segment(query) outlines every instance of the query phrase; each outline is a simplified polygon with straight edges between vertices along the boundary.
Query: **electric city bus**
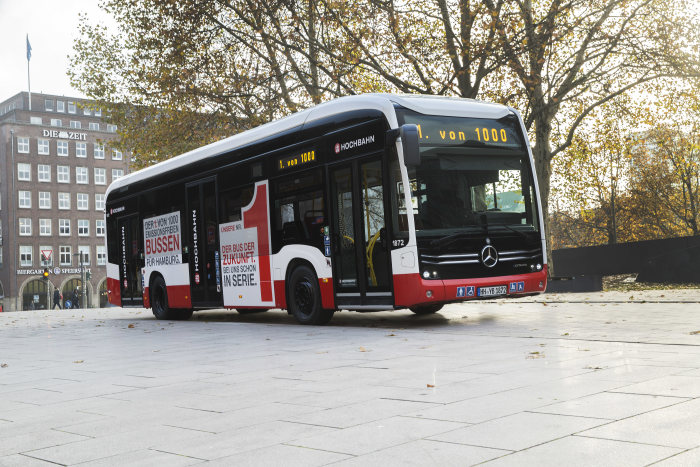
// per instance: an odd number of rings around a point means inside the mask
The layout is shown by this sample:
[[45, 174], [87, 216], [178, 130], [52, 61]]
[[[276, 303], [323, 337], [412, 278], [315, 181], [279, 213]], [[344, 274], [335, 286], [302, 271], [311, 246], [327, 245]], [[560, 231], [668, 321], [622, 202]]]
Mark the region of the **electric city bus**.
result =
[[509, 297], [545, 292], [547, 276], [545, 236], [537, 182], [527, 134], [518, 111], [505, 106], [466, 99], [403, 95], [368, 94], [337, 99], [189, 152], [118, 179], [108, 187], [106, 198], [109, 303], [124, 307], [150, 307], [157, 319], [188, 319], [194, 310], [225, 308], [244, 312], [276, 308], [285, 309], [303, 324], [325, 324], [337, 310], [375, 311], [408, 308], [418, 314], [436, 313], [444, 304], [482, 298]]

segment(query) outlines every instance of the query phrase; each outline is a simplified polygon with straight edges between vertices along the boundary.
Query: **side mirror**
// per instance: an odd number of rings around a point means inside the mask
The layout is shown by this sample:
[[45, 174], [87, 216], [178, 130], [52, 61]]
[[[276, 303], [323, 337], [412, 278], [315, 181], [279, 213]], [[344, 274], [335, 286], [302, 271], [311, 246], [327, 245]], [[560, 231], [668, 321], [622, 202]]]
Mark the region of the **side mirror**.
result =
[[399, 137], [401, 138], [404, 160], [406, 166], [416, 166], [420, 165], [419, 139], [418, 134], [418, 127], [414, 124], [405, 124], [399, 128]]

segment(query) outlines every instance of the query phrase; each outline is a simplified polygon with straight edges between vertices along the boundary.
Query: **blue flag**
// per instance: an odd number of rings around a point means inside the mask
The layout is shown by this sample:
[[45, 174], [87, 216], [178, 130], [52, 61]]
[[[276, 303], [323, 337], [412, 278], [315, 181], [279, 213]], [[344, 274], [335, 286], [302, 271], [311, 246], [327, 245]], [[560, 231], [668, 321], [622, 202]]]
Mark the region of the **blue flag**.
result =
[[30, 43], [28, 39], [28, 35], [27, 33], [26, 42], [26, 46], [27, 50], [26, 52], [27, 56], [27, 60], [29, 61], [31, 57], [31, 51], [32, 49]]

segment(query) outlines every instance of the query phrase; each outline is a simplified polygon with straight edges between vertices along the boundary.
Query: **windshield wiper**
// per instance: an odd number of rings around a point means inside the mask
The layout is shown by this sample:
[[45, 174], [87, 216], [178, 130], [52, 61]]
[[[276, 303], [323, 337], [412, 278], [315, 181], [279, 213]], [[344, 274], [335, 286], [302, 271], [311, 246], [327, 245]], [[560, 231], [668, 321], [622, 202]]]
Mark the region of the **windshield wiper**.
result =
[[466, 232], [460, 232], [458, 233], [452, 234], [436, 239], [435, 239], [430, 242], [430, 246], [443, 246], [450, 243], [455, 240], [466, 237], [471, 237], [475, 234]]
[[491, 227], [502, 227], [521, 236], [526, 239], [529, 239], [528, 235], [524, 232], [518, 230], [514, 228], [509, 225], [500, 223], [501, 224], [490, 224]]

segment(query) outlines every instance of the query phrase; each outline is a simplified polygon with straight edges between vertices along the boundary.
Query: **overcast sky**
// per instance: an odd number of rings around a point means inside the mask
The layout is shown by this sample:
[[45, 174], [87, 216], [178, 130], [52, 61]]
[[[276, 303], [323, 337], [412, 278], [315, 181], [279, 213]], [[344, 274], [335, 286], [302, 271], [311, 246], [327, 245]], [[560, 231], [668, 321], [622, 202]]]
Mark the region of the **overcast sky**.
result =
[[0, 0], [0, 102], [22, 91], [28, 91], [27, 72], [26, 43], [27, 33], [32, 49], [30, 64], [31, 91], [78, 97], [85, 97], [80, 93], [71, 87], [66, 72], [69, 62], [67, 56], [72, 53], [73, 41], [77, 35], [78, 15], [82, 11], [88, 14], [91, 23], [113, 24], [108, 16], [99, 9], [97, 0]]

